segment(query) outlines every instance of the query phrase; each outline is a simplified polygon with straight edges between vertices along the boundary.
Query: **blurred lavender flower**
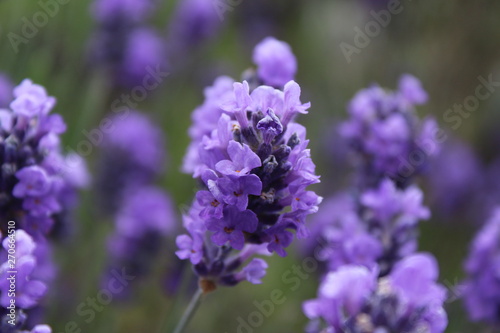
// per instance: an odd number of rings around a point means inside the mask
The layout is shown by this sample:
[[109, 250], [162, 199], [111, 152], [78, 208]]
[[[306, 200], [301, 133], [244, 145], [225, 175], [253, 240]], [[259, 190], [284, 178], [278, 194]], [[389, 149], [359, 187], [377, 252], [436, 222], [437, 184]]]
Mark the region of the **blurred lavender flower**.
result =
[[[420, 133], [414, 135], [418, 118], [410, 112], [412, 103], [421, 103], [427, 99], [416, 78], [405, 76], [400, 82], [400, 91], [390, 96], [377, 86], [359, 93], [350, 104], [351, 119], [341, 127], [341, 133], [351, 141], [352, 148], [360, 163], [356, 173], [358, 184], [346, 193], [337, 194], [323, 205], [323, 211], [313, 219], [313, 232], [326, 243], [318, 254], [318, 259], [326, 262], [329, 270], [320, 288], [318, 299], [305, 303], [304, 311], [309, 318], [314, 319], [308, 327], [307, 332], [423, 332], [436, 333], [443, 332], [448, 323], [442, 306], [445, 296], [445, 289], [435, 283], [438, 273], [437, 263], [432, 256], [415, 253], [417, 246], [417, 229], [419, 220], [429, 218], [430, 212], [423, 204], [423, 192], [416, 186], [410, 183], [411, 178], [396, 177], [394, 171], [399, 168], [398, 163], [417, 146], [418, 138], [431, 139], [433, 121], [427, 122]], [[323, 318], [328, 330], [321, 331], [322, 325], [318, 318]], [[437, 143], [432, 141], [434, 152], [437, 148]]]
[[477, 182], [482, 186], [480, 190], [481, 196], [475, 199], [479, 201], [476, 205], [480, 207], [474, 215], [477, 219], [478, 216], [484, 220], [485, 220], [490, 216], [485, 214], [489, 214], [497, 207], [500, 200], [500, 181], [498, 177], [500, 170], [500, 158], [496, 158], [485, 166], [484, 170], [481, 177]]
[[98, 28], [91, 42], [91, 54], [92, 64], [104, 65], [110, 70], [116, 84], [126, 87], [133, 87], [137, 85], [143, 85], [144, 78], [150, 71], [159, 69], [163, 70], [167, 67], [164, 42], [153, 29], [147, 26], [146, 21], [156, 7], [156, 1], [150, 0], [95, 0], [92, 7], [92, 15], [98, 23]]
[[[430, 200], [432, 203], [433, 211], [446, 218], [455, 220], [455, 218], [464, 215], [468, 217], [477, 216], [478, 212], [483, 209], [483, 203], [489, 197], [484, 195], [478, 196], [477, 194], [486, 186], [483, 179], [494, 179], [484, 175], [484, 168], [481, 162], [469, 145], [457, 139], [448, 140], [448, 141], [442, 148], [440, 154], [433, 158], [433, 160], [426, 175], [430, 189]], [[481, 197], [480, 201], [477, 197]]]
[[[4, 251], [2, 255], [4, 262], [0, 269], [2, 276], [0, 302], [3, 307], [8, 307], [10, 298], [8, 291], [9, 285], [7, 278], [10, 268], [6, 253], [9, 248], [10, 237], [16, 236], [16, 306], [23, 309], [34, 308], [38, 304], [56, 275], [56, 268], [52, 260], [51, 246], [46, 237], [55, 235], [59, 226], [69, 224], [72, 211], [76, 204], [77, 190], [85, 186], [88, 176], [84, 160], [71, 154], [63, 157], [59, 135], [67, 129], [60, 115], [50, 113], [56, 102], [55, 98], [48, 95], [44, 88], [27, 79], [13, 89], [13, 98], [8, 108], [0, 109], [1, 162], [2, 168], [0, 203], [1, 229], [3, 234], [8, 236], [3, 239]], [[22, 332], [23, 326], [29, 326], [26, 314], [20, 311], [17, 317], [18, 321], [14, 325], [8, 324], [7, 309], [1, 309], [2, 321], [0, 332]], [[33, 332], [51, 332], [47, 326], [41, 325], [34, 327]], [[16, 221], [15, 230], [7, 221]]]
[[324, 201], [318, 213], [312, 217], [310, 222], [311, 228], [311, 239], [315, 241], [310, 243], [307, 252], [312, 253], [317, 246], [318, 240], [321, 240], [322, 246], [316, 257], [320, 262], [326, 262], [328, 271], [334, 271], [345, 265], [353, 264], [367, 267], [371, 269], [375, 267], [378, 259], [383, 255], [383, 247], [379, 239], [369, 233], [361, 220], [355, 208], [355, 201], [353, 197], [344, 193], [340, 193]]
[[356, 333], [379, 332], [400, 332], [417, 333], [421, 332], [438, 333], [444, 332], [447, 325], [447, 317], [442, 305], [446, 296], [446, 291], [444, 287], [436, 283], [438, 275], [438, 267], [434, 258], [427, 254], [415, 254], [405, 258], [397, 263], [390, 275], [377, 279], [378, 273], [376, 269], [370, 270], [364, 266], [348, 265], [344, 266], [326, 276], [319, 290], [318, 298], [304, 303], [304, 313], [311, 319], [316, 320], [309, 326], [308, 333], [320, 332], [322, 325], [318, 319], [322, 319], [327, 328], [324, 332], [349, 332]]
[[[430, 120], [424, 122], [422, 132], [414, 134], [419, 120], [412, 112], [412, 103], [423, 103], [428, 98], [417, 79], [408, 75], [401, 77], [398, 93], [387, 93], [378, 86], [363, 90], [356, 95], [349, 105], [350, 120], [342, 124], [339, 130], [342, 135], [350, 141], [353, 154], [358, 158], [355, 176], [357, 183], [347, 194], [340, 194], [325, 205], [325, 213], [316, 216], [312, 221], [316, 234], [327, 242], [324, 251], [331, 253], [326, 260], [331, 271], [345, 264], [358, 264], [370, 268], [378, 263], [380, 276], [388, 275], [395, 262], [416, 251], [417, 245], [417, 229], [419, 220], [430, 218], [430, 212], [423, 204], [423, 194], [419, 188], [410, 183], [411, 178], [394, 177], [395, 170], [399, 168], [401, 159], [417, 147], [418, 138], [429, 138], [427, 126], [433, 127], [434, 121]], [[433, 141], [435, 151], [438, 149], [437, 142]]]
[[[260, 261], [253, 261], [240, 272], [235, 272], [251, 255], [277, 252], [281, 257], [286, 255], [285, 249], [294, 240], [291, 231], [296, 230], [298, 239], [305, 237], [309, 234], [305, 222], [306, 216], [317, 211], [321, 198], [311, 191], [306, 190], [307, 186], [319, 182], [307, 145], [305, 128], [293, 121], [297, 113], [307, 113], [310, 103], [300, 103], [300, 87], [295, 81], [289, 81], [281, 91], [268, 86], [259, 86], [252, 90], [246, 81], [233, 83], [233, 93], [227, 92], [231, 79], [219, 78], [211, 89], [205, 90], [206, 102], [193, 114], [194, 124], [190, 130], [193, 141], [189, 148], [184, 168], [202, 181], [204, 188], [198, 192], [189, 212], [184, 216], [184, 225], [190, 234], [177, 237], [179, 259], [190, 259], [200, 277], [204, 291], [210, 291], [216, 284], [233, 285], [245, 279], [254, 283], [260, 281], [267, 266]], [[240, 250], [239, 254], [230, 255], [233, 250]]]
[[399, 260], [415, 252], [417, 248], [417, 228], [419, 220], [429, 218], [430, 214], [428, 209], [423, 206], [423, 199], [422, 192], [415, 185], [403, 190], [396, 188], [394, 183], [388, 179], [384, 179], [378, 188], [366, 190], [358, 197], [341, 194], [327, 200], [322, 206], [322, 211], [311, 219], [311, 223], [316, 238], [322, 238], [325, 242], [320, 254], [320, 261], [326, 261], [328, 269], [332, 271], [344, 265], [351, 264], [360, 265], [371, 268], [378, 264], [380, 276], [384, 276], [389, 273], [393, 265]]
[[411, 75], [402, 75], [399, 84], [399, 90], [395, 92], [388, 92], [376, 85], [358, 92], [349, 105], [348, 110], [351, 118], [340, 126], [340, 133], [351, 145], [356, 154], [359, 171], [359, 181], [363, 187], [373, 186], [379, 182], [381, 178], [389, 177], [397, 182], [399, 186], [405, 186], [415, 174], [421, 171], [427, 166], [428, 158], [438, 153], [439, 147], [438, 128], [433, 118], [427, 118], [420, 123], [414, 112], [414, 105], [419, 105], [427, 102], [427, 94], [422, 88], [419, 81]]
[[257, 74], [264, 84], [278, 88], [282, 88], [287, 82], [294, 79], [297, 69], [297, 61], [289, 45], [272, 37], [267, 37], [255, 47], [253, 58], [254, 63], [258, 66]]
[[105, 213], [114, 214], [122, 204], [123, 196], [128, 190], [151, 183], [164, 169], [166, 159], [163, 133], [148, 117], [136, 111], [130, 111], [124, 116], [111, 118], [112, 127], [104, 135], [101, 146], [102, 150], [95, 183], [99, 205]]
[[8, 107], [9, 104], [12, 100], [13, 95], [12, 94], [13, 89], [13, 85], [10, 79], [6, 74], [0, 73], [0, 108], [3, 108]]
[[465, 262], [465, 269], [468, 277], [462, 288], [464, 302], [469, 315], [470, 319], [476, 321], [484, 321], [497, 326], [500, 322], [499, 308], [500, 310], [500, 283], [499, 279], [500, 261], [500, 208], [497, 207], [490, 218], [482, 229], [477, 235], [472, 243], [469, 255]]
[[169, 32], [169, 54], [171, 58], [180, 59], [187, 54], [190, 50], [211, 38], [217, 33], [222, 24], [222, 19], [219, 15], [217, 3], [212, 0], [179, 0], [170, 24], [168, 28]]
[[[111, 117], [112, 126], [104, 135], [101, 146], [102, 150], [99, 162], [98, 174], [96, 183], [98, 198], [104, 212], [112, 216], [114, 220], [114, 229], [108, 240], [109, 258], [108, 269], [104, 278], [104, 284], [108, 283], [109, 274], [115, 269], [126, 269], [127, 274], [139, 277], [147, 274], [155, 256], [159, 251], [166, 236], [173, 233], [176, 223], [176, 219], [172, 200], [166, 192], [152, 184], [165, 168], [165, 162], [166, 158], [163, 133], [147, 116], [136, 111], [129, 111], [126, 115]], [[125, 291], [120, 296], [128, 296]], [[126, 290], [131, 291], [131, 287]]]
[[[145, 186], [128, 191], [124, 198], [120, 209], [117, 213], [115, 221], [115, 229], [108, 241], [108, 248], [110, 255], [110, 273], [115, 269], [120, 270], [125, 269], [127, 274], [135, 277], [144, 276], [149, 272], [154, 256], [158, 253], [164, 238], [174, 230], [176, 221], [173, 204], [169, 196], [162, 190], [153, 186]], [[108, 281], [104, 281], [107, 286]]]
[[[1, 332], [21, 332], [21, 328], [25, 325], [27, 317], [24, 311], [36, 307], [47, 292], [47, 285], [36, 277], [36, 273], [38, 269], [38, 260], [35, 252], [37, 245], [31, 236], [21, 229], [9, 229], [7, 237], [2, 241], [3, 249], [0, 254], [2, 263], [0, 267], [0, 316], [2, 320], [0, 327]], [[14, 310], [16, 313], [17, 322], [12, 326], [12, 317], [8, 316], [11, 311], [12, 304], [15, 304]], [[14, 259], [8, 254], [11, 248], [15, 248]], [[39, 325], [37, 329], [45, 329], [51, 332], [49, 327], [44, 325]], [[12, 292], [11, 284], [15, 284], [15, 293]]]
[[125, 48], [120, 70], [118, 74], [121, 82], [125, 82], [129, 86], [133, 86], [137, 84], [143, 84], [144, 77], [148, 72], [148, 70], [153, 71], [160, 67], [166, 68], [167, 66], [165, 58], [164, 43], [160, 36], [153, 30], [149, 28], [138, 28], [131, 32], [128, 38], [128, 42]]
[[76, 164], [68, 165], [64, 156], [62, 156], [59, 135], [65, 131], [66, 127], [60, 115], [54, 114], [49, 114], [55, 103], [55, 99], [47, 94], [44, 88], [33, 83], [29, 80], [25, 80], [13, 90], [15, 99], [10, 103], [10, 109], [0, 109], [1, 128], [0, 133], [2, 138], [1, 149], [3, 154], [1, 160], [3, 172], [1, 182], [0, 205], [0, 215], [3, 222], [1, 229], [6, 232], [6, 222], [13, 219], [27, 232], [37, 240], [48, 235], [54, 224], [54, 219], [62, 218], [60, 214], [66, 207], [62, 195], [67, 188], [80, 187], [69, 182], [67, 177], [72, 173], [75, 167], [84, 169], [85, 165], [81, 160]]

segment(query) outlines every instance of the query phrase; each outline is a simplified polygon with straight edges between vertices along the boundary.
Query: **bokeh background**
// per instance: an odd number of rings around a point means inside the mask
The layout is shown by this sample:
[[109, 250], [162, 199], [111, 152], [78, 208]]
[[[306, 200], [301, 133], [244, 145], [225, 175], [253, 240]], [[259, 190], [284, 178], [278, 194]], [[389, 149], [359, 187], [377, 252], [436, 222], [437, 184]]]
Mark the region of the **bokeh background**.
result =
[[[347, 61], [340, 47], [342, 41], [354, 45], [355, 31], [374, 19], [370, 11], [378, 11], [388, 6], [383, 0], [257, 0], [221, 1], [231, 6], [218, 23], [219, 29], [169, 64], [170, 75], [137, 108], [151, 116], [166, 133], [168, 154], [168, 169], [159, 183], [170, 192], [178, 208], [178, 223], [180, 232], [182, 210], [192, 199], [196, 185], [190, 176], [181, 173], [182, 158], [189, 141], [187, 133], [192, 110], [203, 101], [203, 88], [223, 73], [238, 79], [242, 71], [253, 66], [251, 59], [253, 46], [265, 37], [271, 35], [288, 42], [297, 56], [299, 67], [297, 79], [303, 90], [303, 99], [313, 102], [309, 115], [301, 117], [300, 122], [307, 126], [311, 150], [323, 182], [315, 188], [324, 197], [349, 184], [349, 167], [336, 140], [335, 125], [346, 117], [346, 105], [356, 91], [374, 82], [394, 89], [401, 73], [410, 73], [421, 79], [424, 87], [429, 93], [430, 101], [418, 110], [420, 115], [434, 115], [444, 130], [470, 145], [480, 164], [486, 168], [498, 158], [500, 93], [496, 91], [454, 129], [443, 119], [445, 111], [474, 93], [480, 76], [500, 79], [500, 1], [431, 1], [403, 0], [401, 13], [391, 16], [391, 22], [370, 40], [369, 44]], [[30, 20], [42, 8], [36, 0], [0, 0], [0, 70], [17, 83], [27, 77], [44, 86], [59, 100], [54, 112], [62, 114], [69, 127], [63, 138], [65, 150], [75, 150], [79, 142], [85, 139], [82, 131], [94, 129], [110, 110], [111, 103], [118, 94], [107, 71], [93, 65], [89, 48], [97, 26], [90, 13], [91, 0], [72, 0], [60, 6], [59, 11], [15, 52], [8, 33], [21, 34], [25, 17]], [[74, 309], [88, 297], [95, 297], [106, 258], [105, 240], [112, 227], [110, 221], [99, 217], [92, 188], [84, 193], [72, 236], [57, 245], [57, 261], [60, 266], [59, 278], [48, 301], [47, 321], [57, 333], [64, 332], [68, 322], [75, 321], [82, 332], [159, 332], [179, 317], [188, 300], [192, 282], [188, 271], [178, 288], [185, 295], [172, 295], [165, 291], [163, 277], [176, 259], [170, 251], [175, 235], [165, 240], [165, 248], [155, 260], [154, 271], [134, 288], [132, 296], [128, 301], [114, 301], [103, 309], [91, 323], [84, 322]], [[304, 258], [298, 241], [287, 258], [269, 258], [269, 269], [262, 285], [241, 284], [234, 288], [221, 288], [207, 297], [187, 332], [237, 332], [238, 317], [246, 318], [256, 309], [254, 303], [268, 299], [274, 289], [282, 290], [286, 298], [255, 332], [301, 332], [307, 321], [301, 310], [301, 301], [314, 297], [319, 278], [314, 274], [300, 280], [295, 291], [290, 289], [293, 284], [283, 279]], [[434, 253], [440, 262], [441, 282], [448, 286], [452, 295], [463, 276], [462, 262], [467, 253], [468, 244], [488, 212], [446, 213], [434, 212], [432, 220], [421, 223], [420, 249]], [[447, 332], [481, 332], [481, 326], [469, 323], [460, 303], [452, 297], [447, 305], [450, 322]], [[169, 34], [169, 23], [175, 19], [175, 1], [160, 1], [150, 22], [166, 39]], [[96, 147], [86, 158], [92, 173], [100, 150]], [[483, 172], [477, 182], [494, 182], [498, 174]], [[460, 163], [447, 165], [451, 172], [462, 167]], [[472, 199], [481, 200], [486, 193], [480, 192]], [[488, 193], [488, 201], [500, 198]], [[423, 182], [429, 194], [432, 186]], [[473, 204], [465, 199], [461, 206]]]

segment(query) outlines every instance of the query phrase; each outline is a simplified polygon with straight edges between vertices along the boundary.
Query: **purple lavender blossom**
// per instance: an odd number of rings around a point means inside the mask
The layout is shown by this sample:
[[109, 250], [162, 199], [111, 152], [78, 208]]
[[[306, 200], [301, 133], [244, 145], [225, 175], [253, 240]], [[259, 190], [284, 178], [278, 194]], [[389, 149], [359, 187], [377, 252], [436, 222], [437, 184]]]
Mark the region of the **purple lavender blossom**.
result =
[[172, 201], [168, 195], [160, 189], [149, 185], [148, 187], [138, 188], [132, 190], [128, 193], [123, 201], [121, 209], [117, 214], [116, 223], [116, 229], [119, 234], [125, 237], [140, 237], [149, 232], [154, 232], [163, 235], [167, 234], [173, 230], [175, 223], [175, 219]]
[[413, 168], [409, 174], [398, 174], [406, 159], [422, 145], [432, 150], [424, 152], [426, 157], [437, 151], [438, 146], [434, 139], [435, 129], [434, 121], [427, 121], [420, 125], [413, 111], [413, 104], [425, 103], [427, 96], [416, 79], [410, 76], [403, 76], [400, 81], [399, 92], [389, 94], [377, 86], [361, 91], [348, 106], [352, 118], [341, 127], [341, 134], [349, 140], [357, 158], [357, 186], [347, 193], [343, 193], [328, 200], [322, 213], [316, 216], [314, 234], [325, 242], [319, 254], [319, 260], [326, 261], [329, 270], [320, 288], [318, 299], [304, 303], [304, 312], [312, 320], [307, 332], [404, 332], [415, 333], [420, 332], [439, 333], [445, 330], [447, 321], [443, 306], [446, 290], [437, 283], [438, 267], [434, 258], [426, 254], [415, 253], [417, 246], [417, 227], [420, 220], [429, 218], [430, 212], [423, 204], [423, 193], [417, 186], [411, 184], [411, 175], [425, 167], [426, 158], [418, 165], [409, 165]]
[[257, 67], [257, 74], [264, 84], [278, 88], [282, 88], [286, 83], [294, 79], [297, 69], [297, 61], [289, 45], [272, 37], [267, 37], [254, 48], [253, 60]]
[[[66, 125], [60, 115], [50, 113], [56, 102], [55, 98], [48, 95], [44, 88], [27, 79], [13, 89], [13, 99], [7, 108], [0, 110], [0, 131], [2, 151], [2, 198], [0, 202], [0, 215], [3, 222], [0, 227], [5, 236], [3, 243], [5, 251], [1, 254], [4, 261], [0, 269], [2, 277], [0, 303], [4, 307], [10, 304], [8, 289], [9, 285], [8, 281], [10, 265], [7, 259], [7, 252], [10, 248], [11, 237], [16, 237], [16, 304], [21, 310], [17, 311], [17, 321], [12, 325], [5, 320], [8, 309], [0, 308], [1, 323], [0, 332], [29, 332], [22, 329], [26, 326], [32, 326], [22, 309], [30, 309], [38, 305], [56, 274], [56, 268], [52, 260], [50, 245], [46, 238], [57, 236], [56, 226], [68, 224], [70, 218], [69, 214], [74, 207], [77, 190], [85, 185], [85, 180], [81, 175], [86, 175], [85, 164], [81, 158], [71, 158], [74, 163], [69, 163], [68, 157], [63, 156], [59, 135], [66, 131]], [[45, 325], [37, 325], [31, 332], [47, 333], [51, 329]], [[7, 223], [11, 219], [17, 222], [15, 230]]]
[[109, 70], [116, 86], [133, 87], [137, 85], [144, 85], [144, 79], [152, 71], [163, 70], [167, 68], [164, 43], [155, 31], [146, 25], [146, 21], [156, 6], [154, 0], [95, 0], [92, 7], [93, 18], [98, 22], [98, 27], [91, 42], [91, 60], [92, 64], [102, 65]]
[[[195, 110], [193, 117], [194, 123], [189, 132], [193, 140], [188, 150], [184, 168], [202, 181], [204, 188], [199, 191], [188, 214], [184, 215], [184, 225], [190, 234], [177, 237], [178, 248], [177, 255], [182, 259], [190, 259], [202, 281], [212, 284], [233, 285], [241, 281], [244, 276], [252, 283], [260, 281], [260, 276], [265, 268], [260, 261], [252, 262], [240, 272], [234, 272], [246, 261], [237, 255], [230, 260], [228, 256], [235, 249], [253, 255], [262, 252], [263, 247], [268, 249], [263, 253], [276, 252], [281, 256], [286, 256], [286, 248], [292, 243], [294, 229], [298, 238], [306, 237], [309, 233], [305, 223], [306, 216], [317, 212], [321, 198], [312, 191], [305, 190], [308, 186], [319, 182], [307, 145], [305, 128], [294, 121], [298, 113], [306, 113], [311, 104], [300, 102], [300, 86], [294, 81], [286, 82], [282, 91], [269, 86], [250, 87], [247, 81], [233, 83], [232, 93], [228, 90], [232, 80], [224, 77], [218, 79], [213, 87], [205, 91], [206, 102]], [[254, 272], [258, 264], [259, 274], [250, 276], [244, 272]]]
[[[433, 159], [426, 175], [430, 192], [433, 211], [437, 212], [439, 215], [449, 219], [461, 216], [477, 216], [479, 210], [483, 210], [483, 205], [491, 196], [483, 194], [489, 191], [484, 191], [482, 195], [477, 195], [486, 185], [483, 180], [486, 179], [494, 179], [484, 175], [484, 167], [479, 159], [475, 154], [472, 148], [466, 143], [455, 138], [447, 142], [442, 148], [440, 154]], [[497, 202], [496, 197], [492, 201]], [[491, 207], [485, 211], [491, 211]], [[497, 174], [497, 169], [494, 174]]]
[[415, 252], [417, 248], [417, 227], [420, 220], [429, 218], [430, 214], [428, 209], [423, 204], [423, 196], [421, 190], [415, 186], [411, 186], [403, 190], [397, 188], [391, 180], [386, 179], [381, 182], [378, 188], [365, 190], [357, 197], [345, 195], [339, 195], [332, 198], [322, 205], [322, 211], [312, 219], [311, 223], [314, 227], [314, 234], [325, 241], [325, 245], [320, 253], [320, 261], [326, 261], [329, 270], [335, 270], [344, 265], [351, 264], [361, 265], [370, 268], [378, 264], [381, 277], [389, 273], [395, 262]]
[[[0, 113], [1, 123], [0, 134], [3, 139], [1, 144], [3, 153], [2, 164], [3, 171], [2, 180], [2, 191], [3, 195], [0, 201], [0, 215], [5, 224], [8, 220], [15, 220], [27, 232], [38, 240], [48, 235], [54, 224], [54, 220], [62, 220], [66, 219], [60, 213], [68, 207], [62, 195], [66, 188], [77, 189], [79, 185], [70, 183], [66, 177], [72, 173], [72, 166], [68, 165], [66, 159], [61, 153], [60, 134], [65, 131], [66, 127], [60, 116], [56, 114], [50, 114], [51, 109], [55, 104], [55, 98], [48, 95], [44, 88], [26, 79], [18, 86], [13, 91], [14, 100], [10, 103], [11, 109], [2, 109]], [[84, 164], [80, 159], [79, 168], [84, 170]], [[5, 233], [7, 229], [6, 225], [2, 224], [1, 229]]]
[[463, 297], [466, 309], [471, 320], [476, 321], [483, 321], [495, 325], [500, 324], [500, 318], [498, 310], [500, 306], [500, 284], [498, 278], [498, 274], [500, 259], [500, 245], [499, 241], [500, 235], [500, 208], [497, 207], [493, 212], [490, 218], [474, 239], [472, 243], [469, 255], [465, 262], [465, 270], [468, 276], [463, 286]]
[[[37, 261], [34, 253], [36, 245], [32, 238], [23, 230], [20, 229], [14, 232], [14, 229], [9, 229], [13, 232], [1, 242], [5, 251], [2, 255], [6, 259], [0, 267], [0, 275], [1, 279], [0, 284], [0, 305], [6, 308], [10, 305], [11, 299], [15, 299], [16, 306], [23, 309], [28, 309], [37, 305], [48, 289], [44, 283], [36, 279], [32, 279], [32, 275], [35, 270], [37, 265]], [[7, 252], [15, 242], [16, 250], [15, 255], [15, 265], [17, 273], [15, 275], [16, 293], [14, 298], [10, 296], [9, 290], [11, 281], [8, 278], [12, 275], [10, 267], [11, 263], [7, 259]]]
[[194, 47], [213, 37], [217, 32], [222, 24], [223, 17], [220, 16], [218, 5], [211, 0], [180, 0], [174, 12], [172, 20], [169, 26], [169, 48], [171, 51], [171, 57], [178, 58]]
[[244, 268], [240, 274], [245, 276], [238, 276], [238, 273], [235, 279], [246, 280], [253, 284], [260, 284], [262, 283], [261, 279], [265, 276], [268, 266], [267, 262], [262, 259], [258, 258], [253, 258], [248, 265]]
[[112, 214], [118, 209], [121, 204], [123, 194], [130, 188], [150, 183], [164, 170], [166, 159], [164, 145], [164, 136], [160, 129], [146, 116], [136, 111], [130, 111], [124, 115], [111, 117], [112, 126], [102, 140], [102, 152], [95, 183], [97, 187], [100, 206], [105, 213]]
[[[146, 275], [150, 271], [153, 258], [157, 255], [162, 245], [163, 240], [174, 230], [176, 219], [171, 198], [162, 190], [150, 185], [129, 189], [125, 195], [115, 218], [115, 229], [108, 239], [108, 249], [110, 254], [108, 273], [116, 269], [126, 269], [127, 273], [137, 278]], [[119, 296], [126, 296], [132, 289], [128, 288]], [[104, 278], [105, 286], [108, 282], [108, 274]]]
[[155, 71], [159, 68], [164, 69], [168, 68], [165, 62], [166, 55], [164, 49], [164, 43], [160, 36], [153, 30], [148, 28], [138, 28], [130, 33], [127, 44], [125, 48], [120, 70], [118, 71], [118, 75], [120, 82], [124, 83], [128, 86], [133, 86], [139, 83], [143, 83], [146, 76], [149, 72]]
[[189, 135], [191, 139], [191, 143], [184, 158], [183, 171], [187, 173], [193, 173], [195, 178], [201, 176], [202, 168], [199, 161], [200, 157], [198, 153], [198, 147], [205, 136], [210, 136], [214, 127], [218, 127], [218, 123], [222, 121], [221, 116], [224, 112], [220, 106], [233, 97], [233, 86], [234, 80], [226, 76], [222, 76], [215, 79], [213, 86], [205, 88], [204, 93], [205, 99], [202, 105], [198, 106], [193, 112], [191, 117], [192, 121], [192, 125], [189, 129]]
[[427, 95], [416, 78], [409, 75], [402, 75], [399, 84], [399, 90], [395, 92], [388, 92], [379, 86], [374, 85], [357, 93], [350, 103], [348, 109], [351, 118], [340, 126], [340, 132], [344, 139], [348, 141], [355, 151], [360, 171], [359, 182], [368, 186], [372, 186], [378, 182], [380, 178], [389, 177], [397, 181], [399, 185], [403, 186], [408, 183], [411, 177], [425, 168], [429, 157], [436, 155], [439, 151], [439, 142], [437, 136], [437, 125], [431, 117], [419, 122], [415, 115], [414, 106], [425, 103], [427, 99]]
[[[325, 278], [319, 290], [318, 298], [304, 303], [304, 312], [309, 318], [317, 321], [321, 318], [329, 331], [335, 332], [351, 332], [355, 333], [374, 332], [402, 332], [415, 333], [420, 332], [439, 333], [444, 332], [447, 325], [447, 318], [443, 306], [446, 295], [446, 291], [444, 287], [436, 283], [438, 272], [437, 264], [434, 258], [427, 254], [415, 254], [399, 261], [389, 276], [377, 279], [377, 271], [362, 266], [350, 265], [343, 266], [334, 272], [330, 272]], [[320, 332], [321, 323], [317, 322], [312, 327], [318, 328], [309, 332]]]
[[[311, 239], [315, 240], [313, 245], [316, 246], [319, 240], [323, 245], [317, 255], [317, 259], [322, 262], [326, 262], [326, 267], [328, 271], [334, 271], [338, 269], [342, 266], [350, 264], [364, 266], [370, 269], [375, 267], [378, 259], [382, 257], [383, 251], [383, 247], [379, 239], [369, 233], [366, 227], [355, 208], [356, 207], [354, 197], [341, 193], [325, 200], [321, 205], [321, 209], [311, 220], [312, 235]], [[308, 249], [309, 253], [314, 249]]]
[[[163, 246], [165, 238], [174, 231], [176, 223], [174, 206], [170, 197], [165, 191], [153, 185], [155, 180], [165, 168], [164, 136], [162, 132], [147, 116], [136, 111], [130, 111], [124, 115], [116, 116], [111, 119], [112, 126], [102, 140], [102, 151], [96, 184], [103, 210], [113, 218], [115, 227], [108, 239], [108, 248], [110, 255], [107, 269], [102, 282], [107, 284], [114, 269], [126, 269], [127, 273], [138, 278], [149, 273], [153, 259]], [[128, 288], [118, 295], [125, 298], [133, 288]]]
[[12, 100], [13, 95], [12, 94], [13, 88], [13, 84], [9, 78], [6, 74], [0, 73], [0, 108], [4, 108], [7, 107]]

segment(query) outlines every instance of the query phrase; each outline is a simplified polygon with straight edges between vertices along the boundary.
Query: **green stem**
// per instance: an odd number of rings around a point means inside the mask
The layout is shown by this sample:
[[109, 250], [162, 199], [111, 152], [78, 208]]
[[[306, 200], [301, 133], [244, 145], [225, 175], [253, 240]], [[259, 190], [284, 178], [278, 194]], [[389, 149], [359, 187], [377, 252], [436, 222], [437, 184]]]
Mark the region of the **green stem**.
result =
[[203, 295], [203, 291], [199, 287], [196, 292], [193, 296], [188, 306], [176, 327], [174, 331], [174, 333], [182, 333], [193, 316], [201, 302], [201, 296]]

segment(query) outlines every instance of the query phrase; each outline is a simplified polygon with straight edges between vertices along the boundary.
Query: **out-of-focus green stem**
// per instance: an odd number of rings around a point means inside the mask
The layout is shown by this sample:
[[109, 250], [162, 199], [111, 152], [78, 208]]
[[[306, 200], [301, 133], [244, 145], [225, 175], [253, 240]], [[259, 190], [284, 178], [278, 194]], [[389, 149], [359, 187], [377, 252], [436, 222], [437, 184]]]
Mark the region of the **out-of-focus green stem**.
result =
[[192, 318], [198, 307], [201, 302], [203, 291], [199, 287], [196, 292], [193, 296], [189, 304], [179, 322], [176, 327], [174, 331], [174, 333], [182, 333], [188, 324], [191, 318]]

